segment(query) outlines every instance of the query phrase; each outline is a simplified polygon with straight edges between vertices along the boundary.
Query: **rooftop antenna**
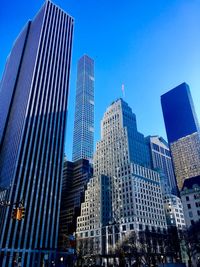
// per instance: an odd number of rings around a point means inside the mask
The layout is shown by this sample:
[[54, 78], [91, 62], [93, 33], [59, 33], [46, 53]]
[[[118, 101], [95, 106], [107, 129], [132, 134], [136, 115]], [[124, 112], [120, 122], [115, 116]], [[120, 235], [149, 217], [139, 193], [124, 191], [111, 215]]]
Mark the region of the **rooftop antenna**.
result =
[[122, 84], [122, 90], [123, 98], [125, 98], [125, 93], [124, 84]]

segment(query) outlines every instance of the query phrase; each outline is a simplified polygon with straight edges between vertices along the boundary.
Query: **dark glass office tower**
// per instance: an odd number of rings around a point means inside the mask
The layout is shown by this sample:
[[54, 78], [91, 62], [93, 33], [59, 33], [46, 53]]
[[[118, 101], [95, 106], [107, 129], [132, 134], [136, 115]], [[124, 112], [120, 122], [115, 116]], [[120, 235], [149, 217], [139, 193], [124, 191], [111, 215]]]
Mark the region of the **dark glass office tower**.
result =
[[28, 22], [16, 40], [9, 56], [1, 83], [0, 94], [0, 185], [1, 191], [6, 192], [4, 199], [9, 200], [12, 204], [23, 200], [26, 211], [25, 218], [20, 221], [11, 219], [12, 206], [0, 210], [0, 266], [13, 266], [14, 260], [24, 266], [43, 266], [44, 261], [54, 262], [53, 255], [57, 247], [62, 177], [62, 171], [64, 142], [70, 66], [73, 28], [73, 19], [50, 1], [46, 1], [41, 9], [32, 21]]
[[181, 138], [198, 131], [198, 123], [195, 111], [194, 106], [189, 87], [186, 83], [182, 83], [182, 84], [178, 86], [166, 93], [161, 96], [161, 101], [166, 130], [169, 144]]
[[179, 190], [181, 190], [184, 180], [191, 177], [196, 176], [200, 174], [200, 140], [199, 127], [190, 91], [189, 87], [185, 82], [161, 96], [161, 101], [163, 113], [167, 135], [170, 146], [173, 161]]
[[94, 144], [94, 62], [91, 58], [86, 55], [85, 55], [78, 60], [77, 75], [76, 95], [75, 116], [74, 123], [73, 146], [73, 153], [72, 157], [73, 161], [81, 159], [87, 159], [91, 161], [93, 156]]

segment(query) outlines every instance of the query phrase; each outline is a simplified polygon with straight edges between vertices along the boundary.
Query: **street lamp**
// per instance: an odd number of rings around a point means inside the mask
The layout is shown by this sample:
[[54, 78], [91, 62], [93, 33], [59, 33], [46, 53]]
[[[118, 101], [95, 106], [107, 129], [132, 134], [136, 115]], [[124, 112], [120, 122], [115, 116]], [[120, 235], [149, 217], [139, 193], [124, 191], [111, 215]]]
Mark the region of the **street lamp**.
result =
[[161, 257], [162, 266], [164, 266], [164, 256], [162, 254]]

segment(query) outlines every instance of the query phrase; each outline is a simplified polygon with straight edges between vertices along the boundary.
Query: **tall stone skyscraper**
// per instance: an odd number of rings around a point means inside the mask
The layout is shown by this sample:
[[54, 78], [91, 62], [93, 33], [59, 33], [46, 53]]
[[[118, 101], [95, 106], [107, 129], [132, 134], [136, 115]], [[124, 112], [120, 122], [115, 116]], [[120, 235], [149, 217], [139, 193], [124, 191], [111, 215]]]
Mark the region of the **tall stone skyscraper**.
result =
[[73, 151], [72, 160], [75, 161], [81, 159], [87, 159], [90, 161], [92, 160], [94, 147], [94, 62], [91, 58], [86, 55], [85, 55], [78, 60], [77, 77], [76, 93], [75, 116], [74, 123], [73, 146]]
[[[96, 151], [94, 154], [94, 178], [90, 179], [85, 195], [85, 200], [81, 207], [81, 215], [77, 220], [77, 241], [78, 246], [83, 248], [84, 255], [99, 254], [111, 254], [119, 240], [123, 239], [125, 235], [131, 234], [131, 231], [141, 231], [146, 229], [162, 231], [166, 229], [166, 221], [162, 196], [161, 186], [159, 173], [149, 168], [150, 164], [150, 156], [148, 148], [143, 135], [137, 131], [136, 117], [126, 102], [121, 99], [116, 99], [107, 109], [101, 122], [101, 139], [97, 144]], [[85, 243], [89, 243], [88, 247]]]
[[61, 194], [62, 168], [64, 152], [64, 135], [65, 129], [69, 79], [73, 29], [73, 18], [51, 2], [47, 0], [33, 20], [28, 22], [16, 40], [7, 61], [0, 88], [0, 189], [5, 192], [4, 200], [10, 201], [11, 205], [23, 200], [26, 211], [25, 217], [22, 221], [12, 220], [11, 215], [13, 206], [9, 206], [0, 210], [0, 266], [13, 266], [14, 260], [24, 266], [41, 266], [46, 260], [53, 264], [57, 243]]
[[173, 161], [175, 170], [175, 173], [179, 190], [181, 190], [185, 179], [199, 175], [200, 175], [200, 136], [199, 127], [190, 91], [189, 87], [185, 82], [161, 96], [161, 101], [163, 113], [167, 135], [170, 146]]

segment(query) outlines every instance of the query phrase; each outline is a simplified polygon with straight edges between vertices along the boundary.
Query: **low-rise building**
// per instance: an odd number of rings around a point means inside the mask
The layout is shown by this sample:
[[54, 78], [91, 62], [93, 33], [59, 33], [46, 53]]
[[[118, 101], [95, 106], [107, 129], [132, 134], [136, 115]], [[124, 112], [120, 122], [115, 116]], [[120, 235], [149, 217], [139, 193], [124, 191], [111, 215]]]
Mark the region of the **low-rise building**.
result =
[[180, 193], [183, 206], [184, 213], [186, 222], [186, 225], [189, 227], [196, 221], [200, 220], [200, 176], [196, 176], [185, 180], [184, 181], [183, 187]]

